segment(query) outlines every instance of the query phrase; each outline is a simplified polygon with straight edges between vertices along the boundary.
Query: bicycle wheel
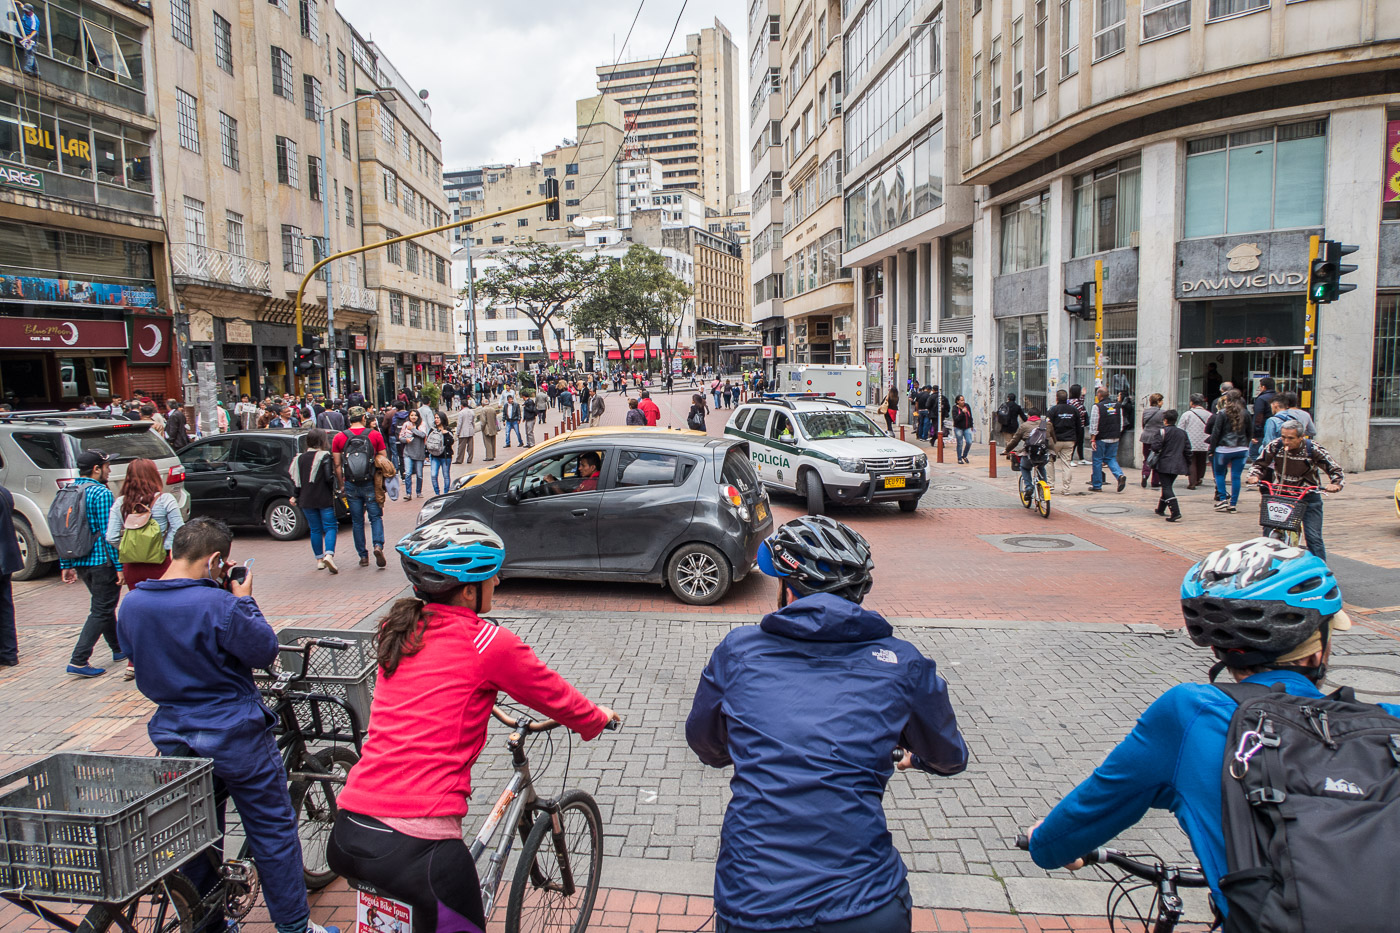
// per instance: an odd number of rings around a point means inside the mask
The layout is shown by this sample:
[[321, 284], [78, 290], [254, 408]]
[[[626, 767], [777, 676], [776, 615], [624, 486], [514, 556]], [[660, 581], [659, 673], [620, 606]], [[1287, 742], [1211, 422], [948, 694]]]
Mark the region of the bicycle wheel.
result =
[[[314, 891], [325, 887], [339, 876], [328, 865], [326, 852], [336, 812], [335, 797], [343, 783], [298, 779], [290, 785], [291, 801], [298, 820], [298, 832], [301, 842], [305, 882], [308, 889]], [[350, 770], [359, 760], [358, 754], [348, 747], [334, 746], [320, 750], [311, 757], [319, 767], [343, 782]]]
[[1029, 509], [1032, 505], [1032, 492], [1025, 480], [1025, 474], [1021, 474], [1018, 480], [1018, 493], [1023, 506]]
[[[600, 880], [602, 849], [601, 817], [596, 803], [590, 795], [578, 790], [569, 790], [558, 798], [561, 837], [556, 838], [552, 832], [554, 818], [547, 812], [537, 812], [535, 822], [521, 850], [510, 889], [505, 928], [508, 933], [581, 933], [587, 928]], [[566, 896], [562, 884], [565, 857], [574, 883], [573, 894]]]
[[1051, 509], [1051, 502], [1044, 494], [1043, 489], [1038, 485], [1036, 490], [1035, 503], [1036, 509], [1043, 517], [1048, 519]]
[[85, 916], [79, 929], [87, 933], [102, 933], [123, 930], [121, 918], [139, 933], [192, 933], [198, 928], [200, 918], [199, 897], [192, 883], [182, 875], [173, 872], [151, 888], [122, 905], [97, 904], [92, 907]]

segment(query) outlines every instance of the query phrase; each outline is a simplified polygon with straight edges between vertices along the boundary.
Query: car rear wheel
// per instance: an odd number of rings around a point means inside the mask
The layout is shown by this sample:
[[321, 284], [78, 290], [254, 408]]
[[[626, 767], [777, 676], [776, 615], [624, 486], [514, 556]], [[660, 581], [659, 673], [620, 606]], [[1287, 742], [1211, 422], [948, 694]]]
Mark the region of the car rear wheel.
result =
[[825, 511], [825, 503], [824, 486], [818, 474], [811, 470], [806, 470], [803, 475], [803, 486], [806, 497], [807, 511], [808, 515], [822, 515]]
[[685, 603], [693, 605], [710, 605], [719, 601], [727, 592], [731, 585], [732, 579], [728, 562], [718, 550], [706, 544], [692, 543], [683, 546], [676, 551], [667, 563], [666, 580], [672, 592]]
[[51, 571], [53, 563], [39, 560], [42, 549], [28, 523], [23, 518], [15, 517], [14, 525], [18, 547], [24, 564], [23, 569], [13, 574], [12, 579], [16, 581], [24, 581], [43, 576]]
[[898, 504], [901, 511], [908, 513], [916, 511], [918, 503], [918, 499], [905, 499], [903, 500], [899, 500]]
[[286, 499], [277, 499], [269, 507], [265, 516], [265, 525], [270, 535], [277, 540], [294, 540], [305, 536], [308, 532], [308, 525], [304, 516], [300, 509], [294, 506]]

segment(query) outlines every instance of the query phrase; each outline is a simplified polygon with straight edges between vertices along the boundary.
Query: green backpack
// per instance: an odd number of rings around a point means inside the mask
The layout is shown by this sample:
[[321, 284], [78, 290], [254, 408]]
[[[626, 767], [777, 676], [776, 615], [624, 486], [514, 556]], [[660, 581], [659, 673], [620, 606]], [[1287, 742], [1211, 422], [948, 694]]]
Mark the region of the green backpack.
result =
[[164, 544], [164, 532], [151, 513], [147, 511], [145, 523], [134, 527], [130, 523], [140, 518], [140, 513], [135, 513], [126, 519], [126, 526], [122, 533], [118, 549], [118, 558], [123, 564], [134, 563], [161, 564], [166, 558], [166, 550]]

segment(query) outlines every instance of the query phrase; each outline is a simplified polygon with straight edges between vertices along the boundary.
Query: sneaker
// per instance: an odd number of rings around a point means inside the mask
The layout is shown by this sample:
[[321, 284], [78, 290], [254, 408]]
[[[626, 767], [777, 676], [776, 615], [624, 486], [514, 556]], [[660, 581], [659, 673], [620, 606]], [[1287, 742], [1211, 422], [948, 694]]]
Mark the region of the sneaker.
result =
[[312, 921], [308, 920], [306, 933], [340, 933], [339, 927], [332, 925], [327, 925], [323, 926]]
[[1215, 501], [1214, 509], [1219, 512], [1223, 512], [1228, 511], [1230, 507], [1228, 502], [1224, 500]]
[[334, 556], [332, 552], [327, 552], [322, 561], [323, 566], [332, 574], [338, 574], [338, 569], [334, 562]]
[[374, 546], [374, 554], [377, 567], [382, 569], [382, 568], [386, 567], [386, 560], [382, 546]]
[[133, 663], [128, 662], [125, 670], [123, 674], [123, 680], [134, 680], [136, 674]]
[[66, 666], [67, 673], [89, 678], [99, 676], [105, 673], [105, 669], [96, 667], [89, 664], [80, 666], [71, 663]]
[[359, 566], [364, 567], [369, 565], [369, 559], [367, 555], [360, 557], [358, 562]]
[[1237, 512], [1237, 509], [1235, 505], [1228, 505], [1226, 511], [1233, 513]]
[[317, 557], [316, 560], [317, 570], [322, 570], [326, 568], [326, 563], [324, 557]]
[[113, 651], [113, 661], [118, 663], [129, 660], [129, 653], [121, 651]]
[[1125, 475], [1122, 475], [1117, 478], [1117, 491], [1121, 493], [1125, 488], [1127, 483], [1127, 479]]
[[1093, 492], [1097, 493], [1102, 491], [1102, 487], [1089, 486], [1088, 492]]

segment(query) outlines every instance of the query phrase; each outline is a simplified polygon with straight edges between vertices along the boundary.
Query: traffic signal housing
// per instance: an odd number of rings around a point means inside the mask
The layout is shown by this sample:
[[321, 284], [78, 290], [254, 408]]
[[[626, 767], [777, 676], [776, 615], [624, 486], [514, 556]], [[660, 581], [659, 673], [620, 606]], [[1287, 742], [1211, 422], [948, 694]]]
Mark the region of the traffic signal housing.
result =
[[1095, 283], [1090, 281], [1082, 283], [1079, 287], [1066, 289], [1065, 294], [1067, 298], [1064, 307], [1066, 312], [1071, 316], [1086, 320], [1092, 320], [1096, 319], [1095, 294]]
[[1357, 251], [1360, 247], [1331, 240], [1322, 240], [1319, 244], [1318, 256], [1311, 262], [1309, 280], [1309, 298], [1315, 305], [1335, 302], [1342, 294], [1355, 290], [1356, 285], [1342, 282], [1341, 277], [1357, 270], [1357, 265], [1342, 263], [1342, 258]]
[[559, 183], [557, 178], [552, 177], [545, 180], [545, 196], [554, 200], [546, 205], [545, 214], [547, 221], [556, 221], [560, 220], [559, 191]]
[[294, 372], [300, 375], [306, 375], [313, 371], [315, 364], [316, 351], [308, 347], [296, 346], [295, 353]]

